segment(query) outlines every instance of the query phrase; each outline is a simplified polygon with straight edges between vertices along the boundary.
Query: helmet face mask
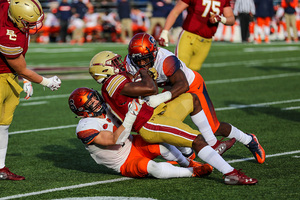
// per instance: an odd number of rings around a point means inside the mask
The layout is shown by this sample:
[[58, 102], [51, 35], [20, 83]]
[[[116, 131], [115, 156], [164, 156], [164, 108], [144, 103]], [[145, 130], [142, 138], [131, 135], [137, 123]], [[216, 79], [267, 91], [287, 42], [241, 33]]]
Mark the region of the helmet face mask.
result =
[[129, 44], [128, 51], [128, 55], [131, 62], [136, 68], [143, 68], [147, 67], [149, 68], [153, 67], [156, 58], [157, 52], [157, 43], [153, 36], [150, 35], [146, 33], [139, 33], [135, 35], [134, 35]]
[[23, 32], [28, 32], [31, 34], [36, 34], [38, 30], [42, 28], [43, 24], [44, 15], [41, 4], [40, 4], [38, 0], [11, 0], [10, 3], [9, 7], [8, 14], [9, 17], [16, 26]]
[[102, 51], [94, 56], [90, 62], [89, 71], [90, 75], [99, 83], [103, 83], [106, 79], [113, 75], [123, 71], [123, 67], [122, 58], [121, 56], [110, 51]]
[[106, 113], [106, 105], [101, 95], [95, 90], [82, 87], [84, 88], [78, 88], [73, 91], [70, 96], [68, 101], [71, 111], [75, 113], [77, 116], [82, 117], [94, 117], [99, 116]]

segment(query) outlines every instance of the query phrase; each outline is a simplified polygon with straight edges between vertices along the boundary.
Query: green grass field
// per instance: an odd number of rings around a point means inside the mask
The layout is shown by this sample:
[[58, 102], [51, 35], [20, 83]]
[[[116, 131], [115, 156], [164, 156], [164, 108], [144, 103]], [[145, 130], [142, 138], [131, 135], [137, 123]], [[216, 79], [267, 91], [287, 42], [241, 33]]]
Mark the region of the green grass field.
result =
[[[75, 127], [78, 121], [68, 107], [68, 96], [75, 89], [79, 87], [91, 87], [95, 89], [100, 89], [100, 85], [93, 81], [87, 71], [90, 59], [97, 53], [103, 50], [112, 50], [124, 56], [127, 50], [126, 46], [114, 44], [89, 44], [81, 46], [76, 46], [54, 44], [46, 45], [31, 44], [26, 57], [28, 66], [47, 76], [57, 74], [62, 80], [61, 89], [53, 92], [34, 83], [34, 96], [29, 100], [24, 100], [25, 92], [15, 113], [10, 130], [9, 144], [6, 165], [14, 172], [27, 178], [24, 182], [0, 181], [0, 199], [61, 199], [65, 198], [112, 199], [117, 196], [121, 199], [132, 199], [137, 198], [166, 200], [171, 199], [261, 199], [300, 199], [299, 183], [300, 173], [299, 169], [300, 163], [299, 133], [300, 123], [300, 44], [275, 43], [258, 45], [247, 44], [213, 43], [212, 49], [200, 72], [205, 79], [210, 96], [214, 104], [219, 120], [228, 122], [246, 132], [255, 133], [266, 152], [267, 157], [265, 164], [258, 164], [253, 160], [252, 155], [241, 143], [236, 143], [234, 147], [222, 156], [237, 169], [242, 169], [248, 176], [259, 179], [259, 183], [254, 186], [228, 186], [223, 183], [222, 174], [216, 170], [207, 178], [188, 178], [161, 180], [152, 178], [136, 179], [125, 178], [104, 167], [98, 165], [94, 162], [75, 135]], [[185, 121], [193, 127], [189, 118]], [[174, 46], [170, 46], [169, 50], [174, 51]]]

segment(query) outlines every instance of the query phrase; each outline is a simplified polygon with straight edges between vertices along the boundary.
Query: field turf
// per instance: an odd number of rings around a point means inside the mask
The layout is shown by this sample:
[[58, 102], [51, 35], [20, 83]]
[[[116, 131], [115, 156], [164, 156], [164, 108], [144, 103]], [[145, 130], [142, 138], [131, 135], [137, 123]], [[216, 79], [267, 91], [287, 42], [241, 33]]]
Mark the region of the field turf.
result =
[[[98, 165], [94, 162], [75, 135], [75, 127], [78, 121], [68, 107], [68, 96], [75, 89], [79, 87], [89, 87], [100, 90], [100, 86], [92, 80], [87, 71], [91, 58], [97, 53], [104, 50], [111, 50], [125, 57], [128, 48], [124, 45], [104, 43], [92, 44], [86, 44], [82, 46], [53, 44], [46, 45], [32, 44], [26, 56], [28, 67], [47, 77], [57, 74], [63, 81], [60, 90], [53, 92], [34, 83], [34, 93], [32, 98], [24, 101], [25, 93], [22, 93], [20, 104], [16, 110], [13, 122], [10, 127], [10, 136], [6, 164], [13, 172], [26, 177], [25, 181], [0, 181], [0, 199], [61, 199], [65, 198], [112, 199], [119, 197], [118, 199], [132, 199], [137, 198], [166, 200], [177, 199], [214, 199], [279, 199], [292, 200], [300, 198], [299, 182], [300, 150], [299, 146], [300, 134], [300, 44], [286, 44], [282, 42], [261, 45], [222, 43], [214, 42], [207, 59], [200, 72], [205, 80], [209, 94], [214, 104], [219, 120], [231, 123], [243, 131], [256, 134], [267, 155], [265, 164], [256, 163], [249, 150], [239, 143], [222, 156], [236, 169], [242, 169], [248, 176], [259, 179], [258, 184], [253, 186], [228, 186], [223, 183], [222, 174], [216, 170], [207, 178], [184, 178], [160, 180], [152, 178], [136, 179], [125, 178], [106, 168]], [[185, 121], [195, 128], [189, 117]], [[169, 50], [174, 51], [174, 46], [169, 46]], [[156, 161], [163, 161], [159, 157]]]

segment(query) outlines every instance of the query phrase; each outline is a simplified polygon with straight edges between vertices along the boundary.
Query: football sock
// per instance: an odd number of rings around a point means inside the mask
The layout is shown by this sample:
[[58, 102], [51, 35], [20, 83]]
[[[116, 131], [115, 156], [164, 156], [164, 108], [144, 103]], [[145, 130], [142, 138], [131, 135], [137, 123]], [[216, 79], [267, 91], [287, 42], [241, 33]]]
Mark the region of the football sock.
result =
[[246, 134], [240, 130], [235, 127], [231, 125], [231, 131], [229, 135], [228, 134], [228, 138], [234, 138], [238, 141], [244, 144], [245, 145], [249, 144], [252, 139], [252, 137], [251, 136]]
[[0, 168], [1, 170], [4, 166], [5, 168], [5, 160], [7, 151], [8, 139], [8, 130], [9, 126], [7, 125], [0, 125]]
[[186, 168], [174, 166], [172, 164], [165, 162], [156, 162], [152, 160], [151, 159], [148, 163], [147, 168], [149, 174], [156, 178], [164, 179], [169, 178], [187, 177], [191, 177], [193, 173], [193, 168]]
[[175, 147], [186, 157], [187, 157], [193, 154], [193, 149], [189, 147]]
[[189, 164], [189, 162], [175, 146], [169, 144], [163, 143], [162, 143], [159, 145], [161, 154], [163, 158], [169, 161], [176, 161], [179, 165], [183, 167], [187, 167]]
[[191, 118], [193, 122], [198, 128], [201, 133], [206, 141], [210, 146], [212, 146], [217, 143], [217, 139], [214, 134], [210, 126], [207, 118], [203, 110], [200, 111], [200, 112], [192, 116], [191, 117]]
[[198, 157], [204, 161], [211, 165], [219, 171], [224, 174], [228, 173], [234, 170], [234, 168], [227, 163], [213, 148], [207, 145], [198, 152]]

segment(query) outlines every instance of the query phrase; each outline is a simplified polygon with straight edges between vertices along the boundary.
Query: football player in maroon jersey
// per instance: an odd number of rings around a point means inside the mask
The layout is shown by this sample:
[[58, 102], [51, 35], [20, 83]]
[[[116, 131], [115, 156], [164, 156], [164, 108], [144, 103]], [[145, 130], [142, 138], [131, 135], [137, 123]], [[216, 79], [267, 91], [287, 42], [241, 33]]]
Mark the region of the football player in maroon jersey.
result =
[[31, 82], [38, 83], [53, 90], [57, 90], [60, 86], [61, 82], [57, 76], [46, 78], [27, 68], [25, 59], [25, 55], [28, 49], [30, 34], [35, 34], [42, 26], [42, 22], [44, 18], [42, 7], [38, 0], [0, 0], [0, 179], [9, 180], [24, 180], [24, 176], [19, 176], [11, 172], [5, 165], [5, 161], [8, 142], [8, 129], [12, 121], [14, 112], [19, 103], [20, 93], [23, 90], [18, 83], [18, 75], [25, 79], [23, 87], [28, 96], [24, 98], [28, 99], [33, 93]]
[[[208, 145], [200, 132], [192, 128], [183, 122], [187, 115], [194, 112], [194, 103], [201, 104], [196, 95], [189, 93], [184, 93], [171, 101], [161, 104], [155, 108], [152, 107], [140, 100], [140, 96], [145, 96], [158, 93], [156, 84], [150, 75], [147, 69], [143, 68], [139, 70], [138, 76], [134, 76], [127, 72], [121, 70], [122, 65], [121, 56], [109, 51], [104, 51], [95, 55], [91, 61], [89, 71], [91, 75], [98, 83], [103, 84], [101, 89], [102, 95], [110, 110], [119, 120], [123, 121], [128, 111], [128, 104], [134, 99], [142, 103], [141, 109], [131, 129], [140, 134], [144, 140], [150, 143], [160, 143], [165, 142], [177, 146], [193, 148], [199, 158], [211, 165], [219, 171], [224, 174], [224, 180], [225, 184], [238, 185], [236, 184], [247, 185], [256, 184], [258, 180], [250, 178], [240, 171], [236, 170], [225, 161], [212, 147]], [[149, 54], [150, 61], [152, 56]]]
[[225, 25], [233, 26], [235, 22], [235, 18], [230, 4], [230, 0], [179, 0], [175, 6], [171, 11], [168, 16], [166, 20], [165, 25], [159, 39], [159, 44], [162, 46], [168, 46], [168, 31], [170, 30], [178, 16], [178, 15], [186, 9], [187, 11], [187, 15], [182, 26], [183, 30], [180, 35], [175, 51], [175, 55], [187, 65], [191, 69], [195, 71], [200, 70], [202, 65], [208, 54], [212, 43], [212, 39], [217, 29], [219, 21]]

